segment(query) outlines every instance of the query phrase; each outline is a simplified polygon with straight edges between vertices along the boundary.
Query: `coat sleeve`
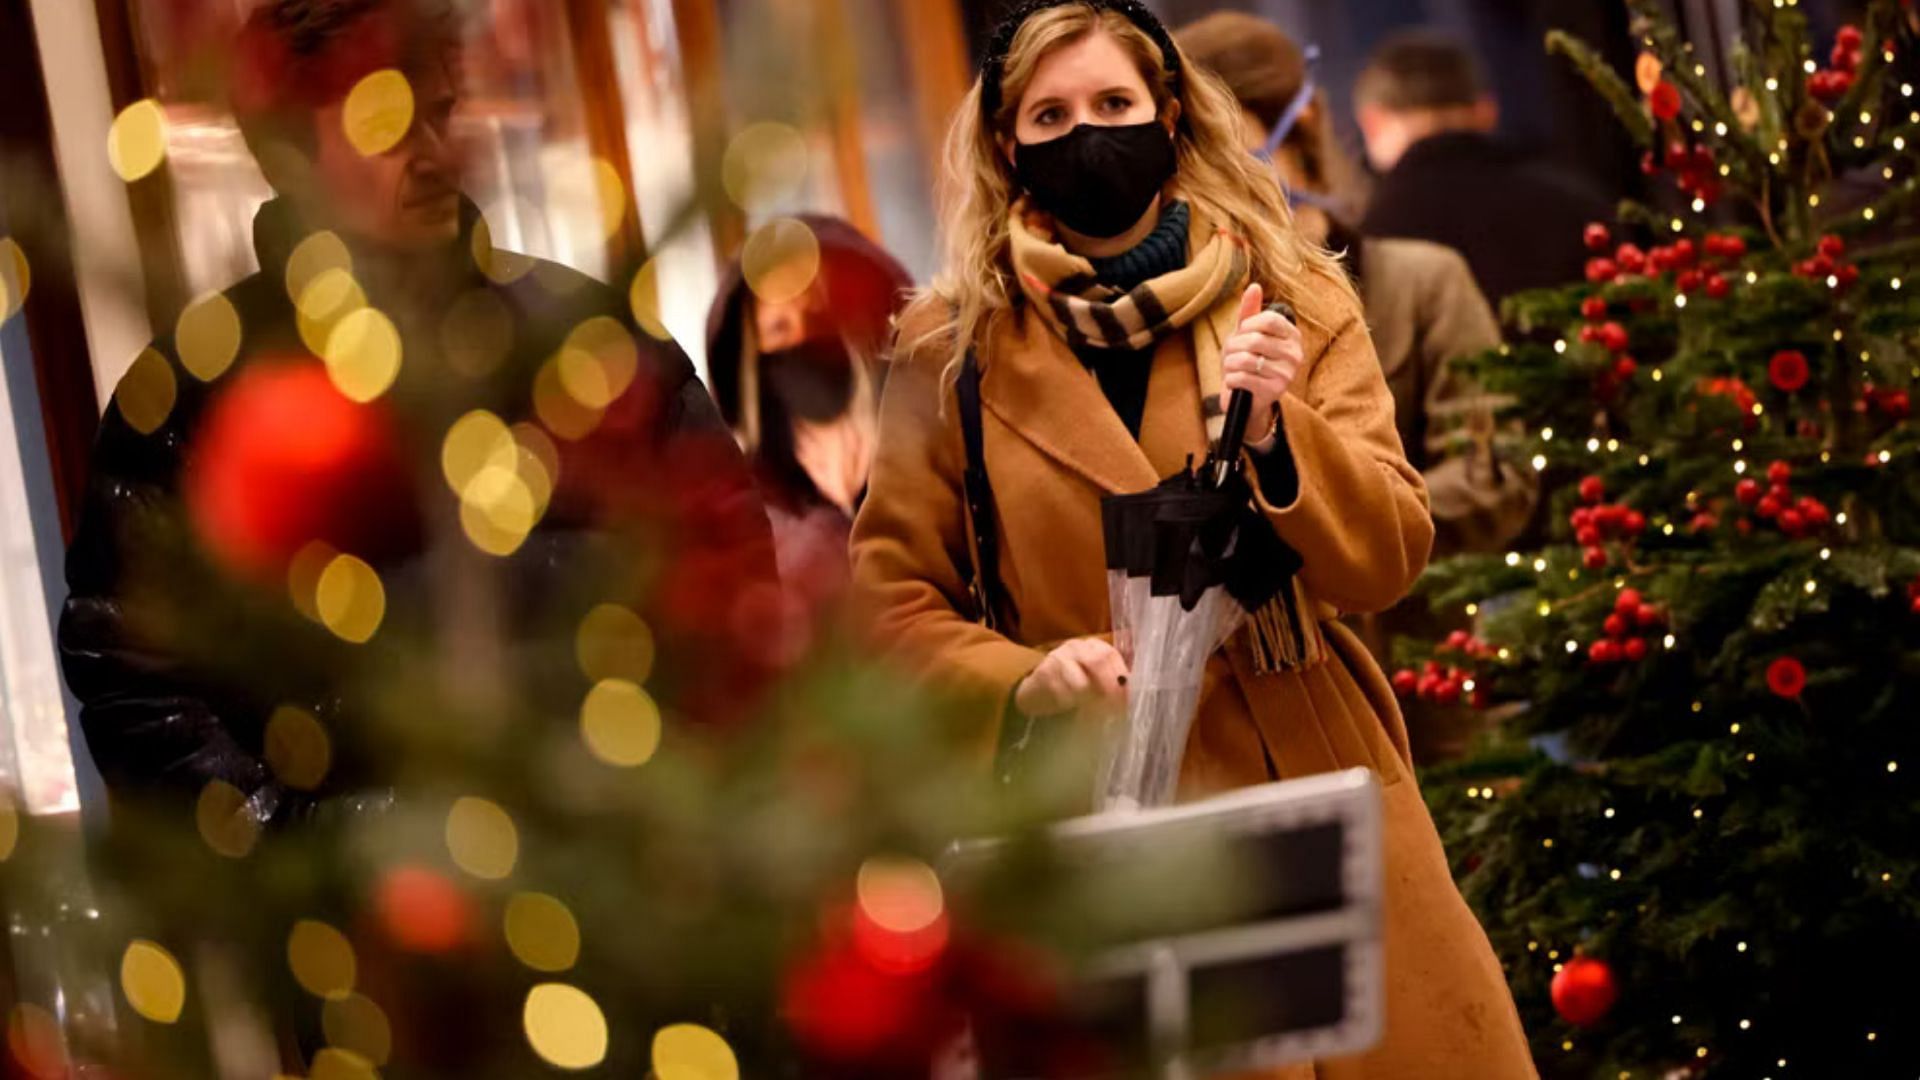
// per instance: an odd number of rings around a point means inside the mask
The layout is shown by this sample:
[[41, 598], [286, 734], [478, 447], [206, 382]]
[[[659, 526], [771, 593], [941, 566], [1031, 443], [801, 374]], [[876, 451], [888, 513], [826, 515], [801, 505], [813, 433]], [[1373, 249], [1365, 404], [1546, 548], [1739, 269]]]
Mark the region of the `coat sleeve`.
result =
[[[148, 560], [171, 547], [166, 540], [180, 465], [180, 434], [173, 422], [151, 435], [141, 435], [122, 419], [116, 399], [106, 414], [96, 443], [77, 533], [66, 557], [68, 592], [58, 631], [58, 651], [67, 684], [80, 703], [79, 720], [92, 757], [111, 790], [120, 795], [140, 793], [192, 798], [211, 781], [225, 781], [249, 797], [249, 810], [262, 820], [273, 816], [285, 797], [261, 756], [235, 736], [239, 727], [257, 728], [261, 718], [247, 704], [221, 696], [192, 675], [184, 659], [136, 627], [130, 608], [128, 568], [136, 551]], [[176, 371], [181, 387], [198, 385]], [[190, 408], [184, 399], [175, 409], [176, 417]]]
[[[964, 570], [971, 568], [971, 553], [961, 483], [964, 455], [955, 404], [937, 356], [923, 355], [896, 363], [883, 395], [878, 445], [866, 499], [856, 518], [851, 543], [854, 600], [875, 636], [939, 684], [990, 709], [995, 729], [1014, 688], [1043, 660], [1043, 654], [982, 626], [970, 617]], [[913, 341], [912, 330], [903, 329], [902, 340]]]
[[1254, 461], [1256, 501], [1278, 532], [1303, 557], [1302, 581], [1315, 596], [1348, 613], [1386, 610], [1404, 596], [1427, 563], [1434, 534], [1424, 483], [1405, 457], [1394, 422], [1394, 403], [1355, 302], [1339, 304], [1327, 330], [1309, 335], [1310, 362], [1282, 401], [1282, 427], [1299, 477], [1293, 499], [1284, 505], [1274, 505], [1257, 479], [1259, 463]]
[[1495, 550], [1526, 526], [1539, 493], [1533, 472], [1521, 464], [1502, 460], [1495, 452], [1494, 412], [1499, 403], [1472, 381], [1454, 371], [1454, 360], [1499, 346], [1500, 338], [1498, 322], [1461, 256], [1450, 250], [1436, 249], [1420, 306], [1421, 331], [1416, 359], [1424, 368], [1426, 424], [1425, 460], [1433, 464], [1424, 474], [1437, 535], [1436, 548], [1450, 552]]

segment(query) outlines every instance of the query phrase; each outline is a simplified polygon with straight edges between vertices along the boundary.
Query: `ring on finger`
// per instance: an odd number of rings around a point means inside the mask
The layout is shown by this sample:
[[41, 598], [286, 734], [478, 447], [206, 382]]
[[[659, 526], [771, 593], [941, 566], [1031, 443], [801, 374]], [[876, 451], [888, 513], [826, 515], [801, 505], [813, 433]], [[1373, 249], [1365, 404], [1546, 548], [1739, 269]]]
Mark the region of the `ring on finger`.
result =
[[1264, 355], [1256, 356], [1256, 375], [1264, 375], [1264, 367], [1267, 359]]

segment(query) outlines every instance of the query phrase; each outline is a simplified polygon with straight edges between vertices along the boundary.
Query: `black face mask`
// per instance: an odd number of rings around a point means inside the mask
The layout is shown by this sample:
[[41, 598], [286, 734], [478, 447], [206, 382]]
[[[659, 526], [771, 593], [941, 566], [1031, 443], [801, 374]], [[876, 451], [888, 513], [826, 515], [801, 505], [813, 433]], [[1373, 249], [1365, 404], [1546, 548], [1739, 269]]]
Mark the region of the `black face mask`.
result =
[[764, 353], [759, 359], [760, 377], [768, 395], [792, 418], [816, 422], [832, 420], [846, 411], [854, 396], [854, 361], [844, 343], [837, 336], [806, 341], [792, 348]]
[[1067, 228], [1089, 238], [1115, 238], [1137, 224], [1156, 196], [1175, 173], [1177, 164], [1173, 139], [1161, 122], [1152, 122], [1122, 126], [1079, 125], [1065, 135], [1043, 143], [1017, 144], [1014, 155], [1015, 176], [1039, 208]]

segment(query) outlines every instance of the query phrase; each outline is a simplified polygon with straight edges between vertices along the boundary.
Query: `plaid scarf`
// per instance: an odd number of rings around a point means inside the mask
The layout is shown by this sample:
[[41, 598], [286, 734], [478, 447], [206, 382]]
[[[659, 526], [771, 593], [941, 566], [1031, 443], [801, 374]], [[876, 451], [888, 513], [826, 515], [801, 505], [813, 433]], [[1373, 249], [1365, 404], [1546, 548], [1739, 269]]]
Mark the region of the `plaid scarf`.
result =
[[1078, 354], [1086, 349], [1144, 350], [1174, 331], [1199, 323], [1207, 330], [1193, 334], [1193, 351], [1199, 379], [1200, 404], [1210, 443], [1217, 443], [1225, 423], [1220, 401], [1223, 384], [1222, 345], [1234, 328], [1236, 301], [1248, 282], [1250, 261], [1242, 238], [1197, 222], [1190, 231], [1189, 256], [1184, 266], [1125, 291], [1099, 282], [1090, 261], [1066, 250], [1055, 238], [1050, 218], [1030, 210], [1023, 198], [1010, 212], [1011, 261], [1023, 291], [1038, 313]]
[[[1023, 198], [1011, 210], [1010, 231], [1012, 262], [1023, 291], [1041, 317], [1081, 356], [1088, 349], [1144, 350], [1174, 331], [1193, 325], [1192, 350], [1198, 373], [1200, 407], [1210, 446], [1217, 446], [1223, 430], [1223, 344], [1236, 329], [1239, 297], [1249, 282], [1250, 260], [1243, 238], [1195, 220], [1190, 230], [1187, 265], [1125, 291], [1099, 282], [1090, 261], [1066, 250], [1055, 240], [1049, 217], [1031, 211]], [[1312, 604], [1296, 572], [1274, 598], [1249, 615], [1248, 634], [1255, 671], [1262, 675], [1311, 667], [1327, 655], [1327, 647]]]

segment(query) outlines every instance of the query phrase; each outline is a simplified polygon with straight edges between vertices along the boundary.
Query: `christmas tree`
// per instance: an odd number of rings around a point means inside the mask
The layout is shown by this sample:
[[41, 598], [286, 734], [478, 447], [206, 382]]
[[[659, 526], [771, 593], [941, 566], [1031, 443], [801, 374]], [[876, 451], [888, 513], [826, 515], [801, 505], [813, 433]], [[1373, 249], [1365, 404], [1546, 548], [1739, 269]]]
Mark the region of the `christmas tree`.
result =
[[1435, 606], [1476, 620], [1441, 643], [1403, 646], [1398, 692], [1440, 702], [1465, 699], [1502, 717], [1471, 757], [1429, 773], [1427, 787], [1461, 882], [1502, 956], [1547, 1076], [1913, 1076], [1920, 1059], [1904, 977], [1920, 956], [1920, 552], [1920, 431], [1909, 420], [1912, 385], [1920, 373], [1920, 282], [1913, 279], [1920, 111], [1909, 72], [1917, 25], [1911, 3], [1880, 0], [1822, 47], [1794, 0], [1751, 0], [1723, 79], [1714, 79], [1657, 3], [1631, 0], [1638, 91], [1577, 40], [1548, 38], [1609, 101], [1646, 152], [1642, 167], [1675, 211], [1626, 203], [1617, 222], [1589, 226], [1587, 281], [1512, 299], [1509, 343], [1468, 365], [1489, 391], [1509, 397], [1553, 509], [1540, 548], [1436, 564], [1422, 586]]

